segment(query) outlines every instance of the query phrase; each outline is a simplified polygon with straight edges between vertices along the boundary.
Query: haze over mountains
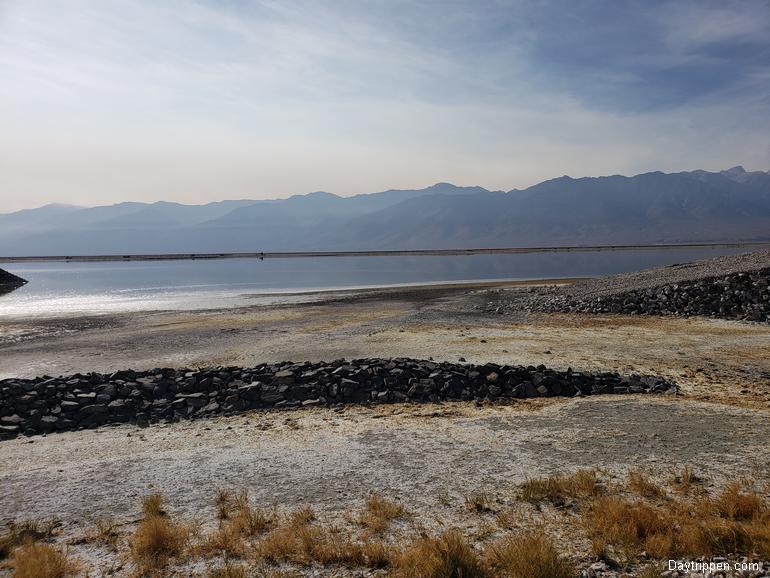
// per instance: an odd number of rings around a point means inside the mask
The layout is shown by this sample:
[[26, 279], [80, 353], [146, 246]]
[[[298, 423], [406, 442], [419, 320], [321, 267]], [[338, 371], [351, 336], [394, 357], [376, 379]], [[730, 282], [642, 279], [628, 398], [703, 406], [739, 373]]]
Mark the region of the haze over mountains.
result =
[[374, 250], [706, 242], [770, 240], [770, 173], [736, 167], [720, 172], [697, 171], [666, 174], [656, 171], [631, 177], [619, 176], [574, 179], [566, 176], [543, 182], [523, 190], [499, 191], [441, 183], [419, 190], [393, 190], [344, 198], [321, 191], [277, 200], [230, 200], [203, 205], [127, 203], [89, 208], [55, 205], [0, 215], [0, 256], [90, 254], [179, 253], [329, 250]]

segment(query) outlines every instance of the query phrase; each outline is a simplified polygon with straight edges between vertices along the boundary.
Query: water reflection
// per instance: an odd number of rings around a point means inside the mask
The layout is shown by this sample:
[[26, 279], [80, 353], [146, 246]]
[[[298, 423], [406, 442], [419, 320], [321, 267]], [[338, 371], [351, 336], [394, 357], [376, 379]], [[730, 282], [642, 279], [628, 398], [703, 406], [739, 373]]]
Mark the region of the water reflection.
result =
[[463, 256], [381, 256], [323, 258], [235, 259], [184, 261], [76, 263], [31, 263], [9, 264], [6, 269], [29, 280], [29, 284], [0, 298], [0, 315], [36, 315], [81, 312], [103, 312], [175, 309], [217, 308], [254, 302], [251, 294], [272, 294], [278, 296], [290, 292], [427, 283], [507, 279], [567, 278], [605, 275], [743, 252], [741, 248], [690, 248], [662, 250], [621, 250], [601, 252], [494, 254]]

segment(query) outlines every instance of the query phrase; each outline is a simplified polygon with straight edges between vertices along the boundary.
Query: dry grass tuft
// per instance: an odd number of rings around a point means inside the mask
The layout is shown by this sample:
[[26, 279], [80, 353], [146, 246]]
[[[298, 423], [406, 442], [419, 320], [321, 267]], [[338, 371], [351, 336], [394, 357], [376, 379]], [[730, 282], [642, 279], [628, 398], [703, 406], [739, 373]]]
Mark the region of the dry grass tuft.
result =
[[389, 500], [376, 493], [372, 493], [367, 499], [365, 507], [358, 518], [359, 523], [373, 533], [382, 533], [388, 528], [393, 520], [403, 517], [405, 513], [404, 507], [400, 504], [394, 501]]
[[48, 544], [32, 542], [19, 547], [13, 554], [11, 565], [14, 570], [14, 578], [66, 578], [76, 575], [79, 571], [79, 564], [69, 559], [65, 553]]
[[142, 506], [145, 517], [136, 529], [129, 542], [131, 557], [141, 572], [149, 572], [159, 570], [165, 567], [171, 559], [182, 555], [189, 539], [190, 531], [188, 527], [172, 522], [163, 508], [164, 500], [160, 494], [152, 494], [144, 499]]
[[29, 520], [20, 523], [12, 522], [7, 525], [7, 530], [0, 535], [0, 560], [3, 560], [10, 556], [13, 549], [23, 544], [39, 541], [47, 540], [53, 537], [60, 523], [55, 520], [44, 522], [33, 520]]
[[247, 571], [245, 566], [241, 565], [234, 565], [227, 561], [224, 566], [219, 568], [213, 569], [208, 573], [208, 578], [247, 578]]
[[482, 578], [490, 575], [488, 569], [472, 546], [468, 544], [459, 530], [451, 529], [436, 537], [422, 536], [415, 541], [402, 553], [396, 557], [395, 566], [395, 575], [410, 578], [460, 578], [467, 577]]
[[576, 569], [570, 561], [560, 555], [553, 543], [542, 531], [532, 531], [512, 537], [501, 545], [493, 548], [490, 562], [495, 571], [495, 575], [503, 575], [509, 578], [573, 578], [577, 573]]
[[493, 505], [493, 501], [487, 493], [483, 492], [475, 492], [465, 496], [464, 500], [466, 509], [470, 512], [479, 513], [488, 513], [494, 511]]
[[155, 517], [166, 516], [167, 514], [164, 509], [165, 500], [160, 493], [154, 493], [145, 497], [142, 504], [142, 509], [145, 517]]
[[595, 470], [582, 469], [577, 471], [570, 475], [563, 475], [559, 474], [546, 478], [538, 478], [530, 479], [520, 486], [519, 495], [520, 499], [531, 502], [537, 502], [548, 501], [557, 506], [565, 506], [569, 500], [590, 498], [602, 494], [602, 488]]
[[219, 490], [216, 499], [220, 524], [219, 528], [206, 536], [203, 541], [195, 546], [194, 550], [196, 554], [206, 557], [222, 555], [240, 558], [245, 556], [247, 548], [246, 539], [255, 537], [267, 531], [274, 522], [274, 514], [251, 506], [249, 497], [246, 490], [235, 495], [226, 490]]
[[229, 489], [222, 488], [218, 488], [216, 492], [215, 501], [215, 506], [217, 510], [217, 518], [220, 520], [226, 520], [229, 516], [230, 511], [232, 507], [233, 498], [232, 493]]
[[643, 497], [650, 499], [662, 499], [666, 497], [665, 491], [645, 474], [637, 470], [630, 470], [628, 474], [628, 486], [631, 491]]
[[630, 502], [618, 497], [606, 497], [595, 501], [585, 518], [589, 535], [592, 539], [595, 552], [600, 552], [610, 547], [619, 547], [627, 557], [644, 550], [657, 559], [681, 556], [749, 555], [770, 553], [770, 518], [765, 503], [752, 494], [743, 494], [734, 487], [729, 487], [714, 499], [706, 497], [694, 502], [674, 504], [662, 509], [640, 502]]
[[758, 518], [767, 512], [767, 507], [762, 498], [755, 493], [741, 492], [740, 487], [736, 482], [727, 486], [710, 504], [719, 516], [735, 520], [750, 520]]
[[678, 491], [684, 494], [688, 494], [699, 485], [703, 482], [703, 479], [695, 474], [693, 470], [687, 465], [685, 465], [680, 472], [674, 474], [671, 481], [671, 485]]
[[643, 503], [630, 502], [618, 497], [605, 497], [595, 501], [586, 517], [589, 535], [592, 540], [595, 553], [602, 552], [609, 546], [619, 546], [627, 552], [631, 552], [641, 549], [647, 550], [653, 557], [663, 557], [674, 550], [673, 542], [675, 529], [663, 511]]
[[309, 518], [307, 508], [293, 512], [283, 523], [278, 525], [254, 546], [255, 559], [272, 564], [292, 563], [306, 566], [313, 564], [328, 565], [332, 564], [350, 567], [361, 567], [384, 568], [390, 564], [392, 555], [390, 548], [381, 542], [354, 542], [337, 528], [313, 524]]
[[304, 526], [309, 524], [315, 520], [316, 518], [314, 511], [310, 506], [303, 506], [293, 511], [290, 515], [290, 523], [294, 526]]

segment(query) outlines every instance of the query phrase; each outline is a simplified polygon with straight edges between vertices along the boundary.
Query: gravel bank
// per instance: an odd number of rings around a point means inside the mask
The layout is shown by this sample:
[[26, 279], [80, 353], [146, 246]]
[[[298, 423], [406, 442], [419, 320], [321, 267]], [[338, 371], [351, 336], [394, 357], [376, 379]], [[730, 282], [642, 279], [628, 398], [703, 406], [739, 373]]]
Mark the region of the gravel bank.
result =
[[121, 371], [110, 375], [92, 374], [63, 377], [0, 381], [0, 439], [17, 436], [96, 427], [108, 423], [133, 422], [139, 424], [235, 413], [258, 408], [285, 408], [330, 405], [405, 402], [438, 402], [446, 400], [486, 400], [630, 393], [677, 393], [677, 385], [659, 377], [607, 373], [585, 374], [571, 371], [555, 371], [542, 366], [511, 366], [488, 363], [482, 366], [401, 359], [359, 359], [350, 361], [263, 364], [252, 368], [222, 368], [191, 371], [186, 369], [160, 369], [147, 372]]
[[509, 313], [525, 311], [642, 314], [664, 315], [705, 316], [763, 322], [770, 320], [770, 251], [759, 251], [689, 263], [582, 281], [566, 286], [533, 289], [529, 291], [506, 291], [490, 292], [491, 299], [485, 305], [486, 312]]

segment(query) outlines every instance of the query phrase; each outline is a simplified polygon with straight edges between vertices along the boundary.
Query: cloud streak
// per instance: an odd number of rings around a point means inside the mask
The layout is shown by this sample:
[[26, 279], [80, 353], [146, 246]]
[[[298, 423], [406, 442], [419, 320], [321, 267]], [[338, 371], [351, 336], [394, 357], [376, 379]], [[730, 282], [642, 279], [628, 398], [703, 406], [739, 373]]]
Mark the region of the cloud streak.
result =
[[347, 194], [384, 188], [421, 186], [442, 180], [506, 189], [565, 173], [576, 175], [723, 167], [741, 162], [754, 167], [770, 167], [770, 7], [764, 0], [722, 2], [583, 0], [566, 4], [552, 0], [427, 0], [422, 2], [351, 0], [323, 3], [308, 1], [157, 2], [112, 0], [8, 0], [0, 6], [0, 200], [0, 212], [54, 201], [90, 204], [129, 200], [173, 200], [195, 202], [237, 197], [270, 197], [321, 189]]

